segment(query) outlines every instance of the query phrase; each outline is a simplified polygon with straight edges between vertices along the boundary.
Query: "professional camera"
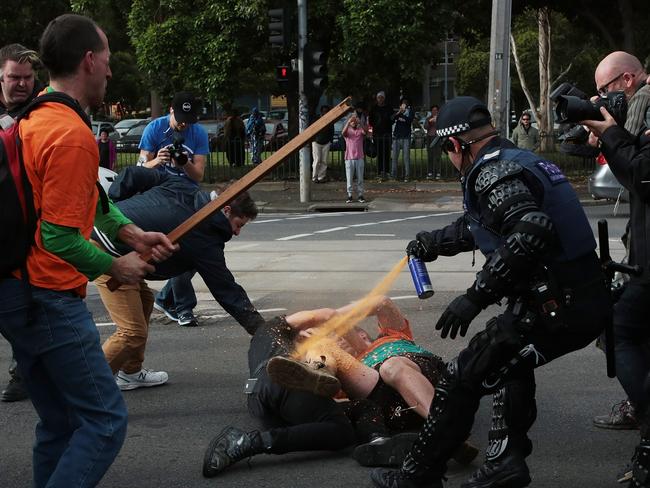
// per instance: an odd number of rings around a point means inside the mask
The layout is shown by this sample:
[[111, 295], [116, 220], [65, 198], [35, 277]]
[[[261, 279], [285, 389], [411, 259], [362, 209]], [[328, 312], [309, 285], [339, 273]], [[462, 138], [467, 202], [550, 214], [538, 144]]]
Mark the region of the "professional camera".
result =
[[184, 150], [183, 146], [184, 140], [184, 136], [176, 135], [172, 144], [168, 145], [166, 148], [170, 153], [170, 157], [174, 163], [178, 166], [184, 166], [188, 161], [188, 157]]
[[550, 98], [555, 104], [555, 109], [556, 121], [559, 123], [576, 123], [582, 120], [604, 120], [600, 111], [600, 107], [605, 107], [619, 125], [623, 126], [625, 122], [627, 114], [627, 100], [624, 92], [620, 91], [609, 92], [604, 96], [602, 96], [593, 102], [589, 100], [586, 94], [569, 83], [564, 83], [551, 93]]

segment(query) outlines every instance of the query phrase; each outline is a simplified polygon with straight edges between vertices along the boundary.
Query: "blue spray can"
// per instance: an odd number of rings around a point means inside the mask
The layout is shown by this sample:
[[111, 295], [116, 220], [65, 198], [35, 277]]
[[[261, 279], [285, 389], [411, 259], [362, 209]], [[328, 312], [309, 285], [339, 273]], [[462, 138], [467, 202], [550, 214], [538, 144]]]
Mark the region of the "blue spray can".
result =
[[433, 296], [434, 292], [426, 266], [424, 262], [414, 256], [410, 255], [408, 259], [408, 264], [417, 294], [420, 299], [425, 299]]

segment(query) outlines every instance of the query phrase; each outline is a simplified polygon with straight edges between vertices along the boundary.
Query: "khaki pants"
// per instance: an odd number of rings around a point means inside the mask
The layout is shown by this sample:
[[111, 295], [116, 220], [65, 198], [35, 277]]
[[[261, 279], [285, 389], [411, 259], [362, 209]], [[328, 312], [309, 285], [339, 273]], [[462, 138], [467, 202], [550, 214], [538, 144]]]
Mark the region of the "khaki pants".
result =
[[121, 285], [119, 289], [112, 292], [108, 290], [106, 283], [110, 277], [106, 275], [102, 275], [95, 280], [102, 302], [117, 326], [115, 333], [108, 338], [102, 347], [107, 360], [114, 374], [121, 370], [128, 374], [138, 372], [142, 369], [148, 333], [149, 320], [152, 312], [154, 299], [153, 293], [144, 280], [137, 284], [131, 285]]

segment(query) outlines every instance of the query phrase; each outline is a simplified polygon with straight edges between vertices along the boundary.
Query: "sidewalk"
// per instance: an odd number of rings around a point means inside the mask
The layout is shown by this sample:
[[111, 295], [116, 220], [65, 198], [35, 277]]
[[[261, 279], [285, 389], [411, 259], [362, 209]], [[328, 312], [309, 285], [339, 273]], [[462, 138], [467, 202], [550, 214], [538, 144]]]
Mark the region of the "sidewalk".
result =
[[[261, 181], [254, 185], [249, 191], [256, 202], [261, 213], [290, 213], [356, 211], [376, 210], [389, 211], [462, 211], [462, 192], [460, 182], [456, 180], [423, 181], [390, 181], [380, 182], [373, 180], [364, 182], [366, 203], [345, 203], [347, 195], [344, 181], [330, 181], [326, 183], [316, 184], [310, 182], [311, 196], [308, 202], [300, 202], [300, 186], [298, 181]], [[587, 190], [586, 178], [571, 181], [583, 205], [596, 205], [610, 202], [593, 200]], [[214, 189], [214, 185], [205, 185], [205, 189]]]

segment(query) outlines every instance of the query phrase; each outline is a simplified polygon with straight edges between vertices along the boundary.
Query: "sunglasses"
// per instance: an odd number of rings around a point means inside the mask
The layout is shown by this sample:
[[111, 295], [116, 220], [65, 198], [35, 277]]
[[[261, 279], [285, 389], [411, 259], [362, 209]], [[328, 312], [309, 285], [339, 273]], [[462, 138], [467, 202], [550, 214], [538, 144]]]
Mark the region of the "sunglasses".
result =
[[495, 130], [469, 141], [464, 141], [458, 137], [450, 138], [450, 137], [442, 139], [441, 144], [440, 142], [441, 150], [446, 154], [453, 153], [464, 152], [473, 144], [480, 141], [485, 139], [499, 134], [499, 131]]

